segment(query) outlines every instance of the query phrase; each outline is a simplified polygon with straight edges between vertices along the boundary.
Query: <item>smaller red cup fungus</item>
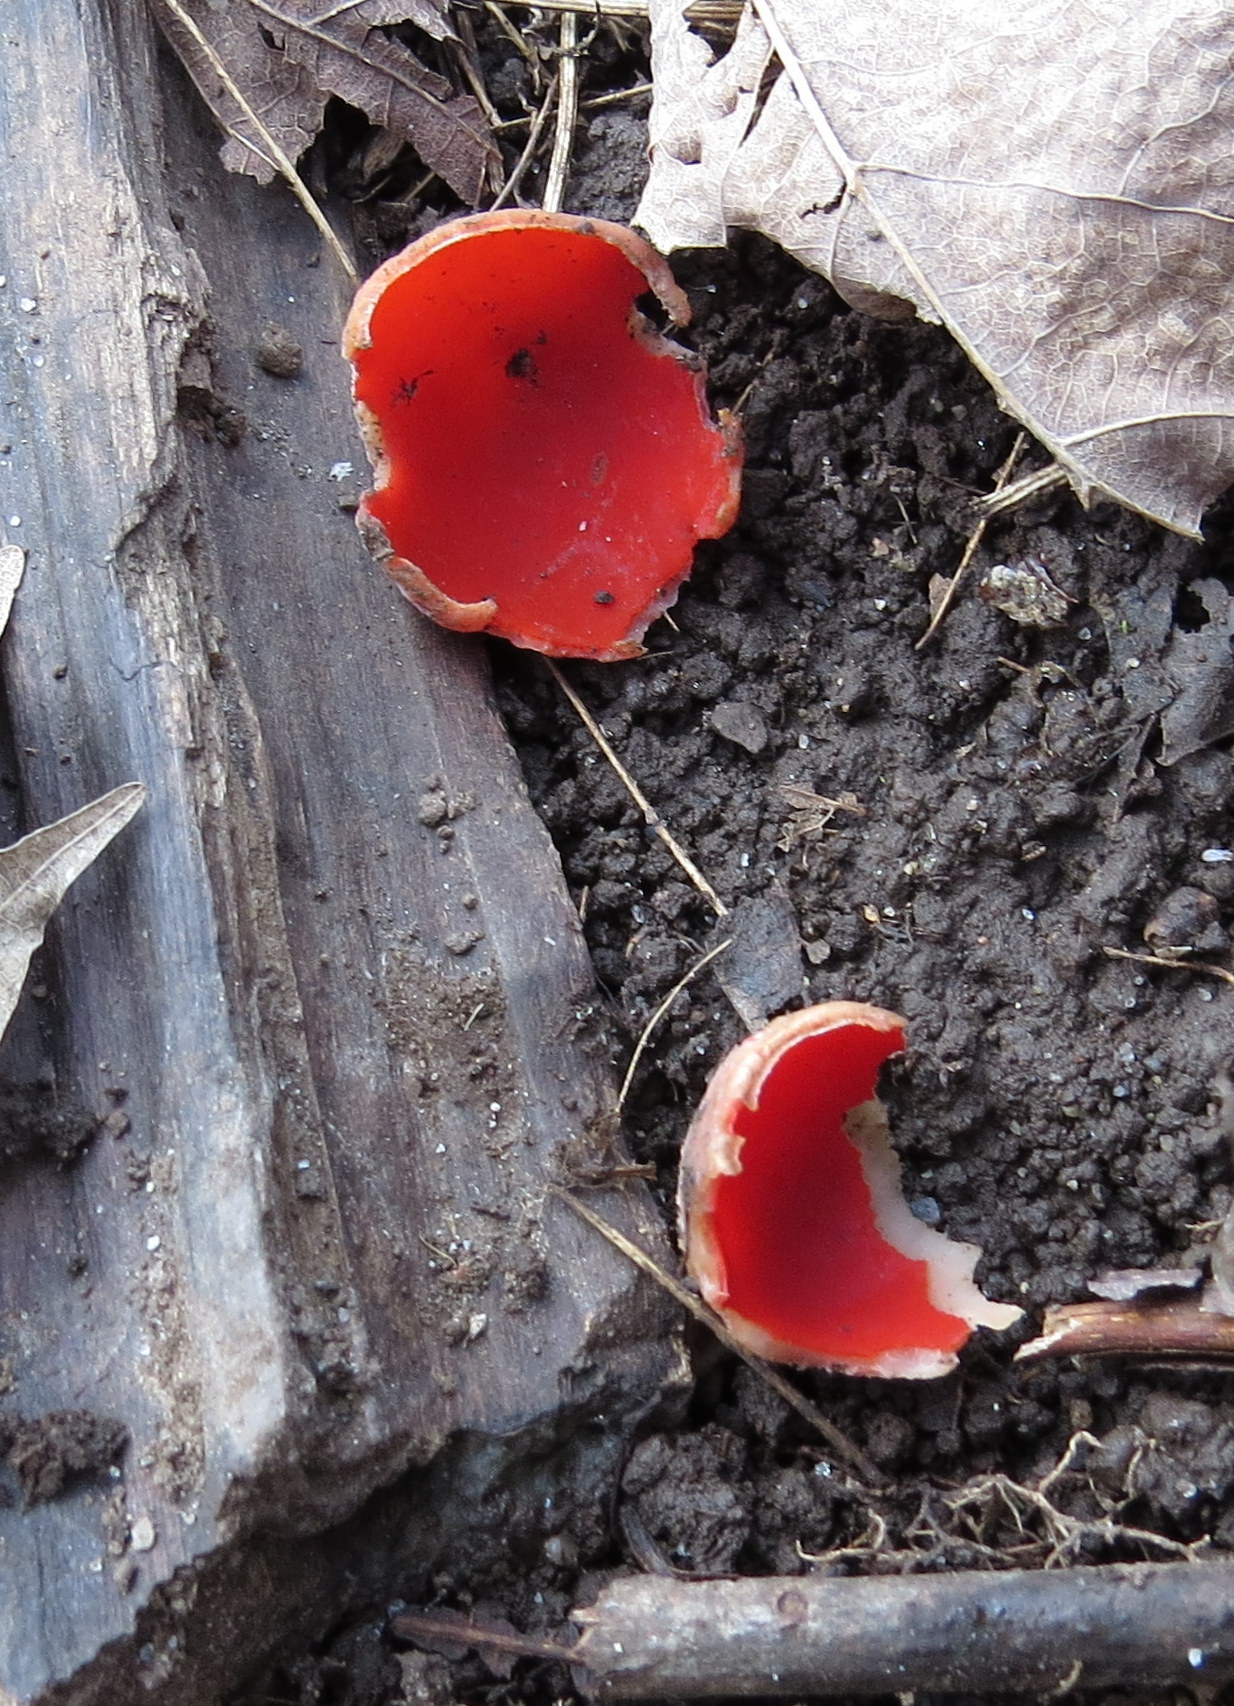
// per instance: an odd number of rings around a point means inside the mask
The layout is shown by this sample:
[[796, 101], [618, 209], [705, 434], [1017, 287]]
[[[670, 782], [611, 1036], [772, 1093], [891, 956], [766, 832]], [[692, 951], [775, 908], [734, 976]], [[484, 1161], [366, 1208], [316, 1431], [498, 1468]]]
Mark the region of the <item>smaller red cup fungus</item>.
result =
[[355, 365], [355, 405], [376, 481], [357, 517], [367, 546], [413, 603], [450, 629], [486, 631], [547, 654], [611, 660], [640, 655], [644, 629], [673, 602], [698, 540], [725, 533], [735, 517], [740, 491], [740, 439], [731, 416], [710, 419], [700, 362], [653, 329], [638, 310], [637, 299], [652, 291], [674, 324], [687, 323], [690, 309], [663, 258], [632, 230], [608, 222], [526, 209], [465, 217], [442, 226], [389, 260], [360, 288], [345, 327], [342, 349]]
[[687, 1269], [740, 1345], [769, 1360], [864, 1375], [928, 1378], [949, 1372], [975, 1326], [1006, 1329], [1022, 1312], [986, 1299], [972, 1280], [979, 1249], [952, 1241], [915, 1219], [902, 1195], [899, 1163], [889, 1143], [885, 1111], [874, 1095], [879, 1067], [904, 1046], [904, 1020], [890, 1012], [860, 1003], [836, 1001], [784, 1015], [734, 1048], [717, 1067], [687, 1136], [682, 1156], [679, 1198]]

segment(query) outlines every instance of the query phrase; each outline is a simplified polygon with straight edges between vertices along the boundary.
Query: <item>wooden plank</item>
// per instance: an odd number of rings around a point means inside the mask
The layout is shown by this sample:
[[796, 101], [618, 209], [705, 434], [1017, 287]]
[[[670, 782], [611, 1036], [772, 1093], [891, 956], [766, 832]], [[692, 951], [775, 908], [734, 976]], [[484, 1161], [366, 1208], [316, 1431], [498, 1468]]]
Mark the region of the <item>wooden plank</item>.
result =
[[[149, 785], [148, 809], [75, 889], [55, 928], [57, 1071], [64, 1093], [124, 1116], [66, 1173], [32, 1165], [0, 1186], [0, 1366], [9, 1371], [0, 1416], [79, 1410], [122, 1422], [132, 1438], [118, 1480], [83, 1479], [54, 1502], [0, 1509], [0, 1701], [199, 1700], [227, 1684], [287, 1626], [470, 1543], [488, 1491], [508, 1484], [507, 1516], [534, 1541], [545, 1482], [516, 1472], [528, 1442], [559, 1469], [564, 1493], [603, 1473], [632, 1418], [677, 1367], [665, 1306], [545, 1190], [576, 1154], [607, 1154], [613, 1100], [578, 923], [493, 708], [482, 650], [422, 624], [362, 556], [331, 467], [361, 460], [335, 343], [346, 291], [284, 192], [224, 178], [183, 90], [163, 136], [152, 40], [139, 0], [20, 0], [5, 13], [11, 71], [0, 91], [0, 328], [0, 536], [25, 544], [31, 561], [2, 656], [29, 819], [44, 822], [131, 777]], [[301, 376], [279, 381], [252, 362], [257, 327], [281, 321], [306, 351]], [[648, 1202], [613, 1192], [604, 1209], [646, 1244], [658, 1238]], [[374, 1487], [403, 1475], [386, 1506], [355, 1514]]]

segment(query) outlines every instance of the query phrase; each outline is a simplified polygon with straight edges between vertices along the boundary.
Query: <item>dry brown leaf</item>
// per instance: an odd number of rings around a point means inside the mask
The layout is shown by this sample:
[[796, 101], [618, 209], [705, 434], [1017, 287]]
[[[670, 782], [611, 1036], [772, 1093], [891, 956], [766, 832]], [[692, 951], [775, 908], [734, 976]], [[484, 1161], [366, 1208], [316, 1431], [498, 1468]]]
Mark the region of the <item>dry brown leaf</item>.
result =
[[[299, 158], [320, 130], [327, 99], [334, 94], [363, 110], [372, 121], [409, 140], [423, 159], [464, 200], [475, 206], [497, 153], [484, 115], [473, 97], [455, 93], [445, 79], [426, 68], [402, 42], [384, 32], [381, 26], [408, 21], [440, 39], [454, 36], [442, 5], [433, 0], [251, 0], [229, 0], [223, 7], [206, 0], [180, 0], [250, 106], [292, 162]], [[223, 84], [202, 49], [163, 0], [152, 0], [155, 16], [229, 138], [221, 152], [226, 166], [268, 183], [279, 168], [245, 110]]]
[[995, 388], [1001, 404], [1045, 444], [1083, 498], [1106, 494], [1184, 533], [1197, 534], [1202, 510], [1234, 480], [1234, 85], [1234, 12], [1156, 0], [1131, 9], [1117, 0], [1032, 0], [1001, 10], [982, 0], [753, 0], [722, 59], [686, 26], [679, 0], [651, 0], [655, 92], [651, 121], [652, 172], [636, 219], [661, 248], [722, 243], [730, 227], [757, 228], [830, 279], [853, 304], [878, 312], [911, 312], [945, 323]]
[[141, 783], [124, 784], [73, 813], [30, 834], [0, 852], [0, 1036], [6, 1028], [19, 998], [31, 955], [41, 942], [49, 918], [70, 885], [77, 879], [135, 813], [147, 794]]

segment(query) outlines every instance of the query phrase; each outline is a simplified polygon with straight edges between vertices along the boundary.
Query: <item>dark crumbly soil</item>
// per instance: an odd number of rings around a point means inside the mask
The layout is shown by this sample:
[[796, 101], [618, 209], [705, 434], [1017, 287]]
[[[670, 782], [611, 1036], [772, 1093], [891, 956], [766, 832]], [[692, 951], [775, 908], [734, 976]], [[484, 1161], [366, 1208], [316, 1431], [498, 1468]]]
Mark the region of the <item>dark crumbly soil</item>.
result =
[[[1228, 703], [1234, 550], [1229, 514], [1215, 514], [1204, 545], [1178, 539], [1108, 504], [1086, 514], [1069, 494], [1049, 497], [993, 523], [953, 610], [923, 649], [931, 576], [950, 577], [1016, 431], [946, 334], [920, 324], [885, 326], [845, 309], [828, 286], [759, 240], [675, 262], [696, 311], [691, 340], [708, 359], [716, 402], [742, 408], [749, 451], [744, 503], [733, 534], [701, 550], [691, 581], [637, 663], [566, 667], [625, 762], [730, 908], [725, 978], [741, 1004], [766, 1012], [829, 996], [869, 1000], [907, 1015], [910, 1048], [884, 1085], [909, 1196], [921, 1218], [985, 1249], [977, 1276], [990, 1295], [1026, 1307], [1024, 1330], [973, 1344], [953, 1378], [921, 1384], [801, 1376], [801, 1384], [891, 1478], [887, 1492], [863, 1488], [751, 1374], [702, 1343], [690, 1412], [649, 1429], [629, 1458], [612, 1533], [574, 1537], [516, 1580], [495, 1553], [435, 1590], [452, 1606], [484, 1601], [525, 1629], [549, 1633], [601, 1570], [802, 1572], [811, 1553], [830, 1571], [996, 1567], [1178, 1556], [1189, 1543], [1234, 1548], [1234, 1381], [1220, 1370], [1011, 1363], [1047, 1302], [1080, 1299], [1098, 1269], [1184, 1263], [1230, 1207], [1230, 1173], [1219, 1084], [1230, 1063], [1232, 988], [1215, 977], [1107, 957], [1172, 944], [1227, 963], [1234, 865], [1204, 857], [1234, 840]], [[656, 840], [535, 656], [494, 649], [501, 701], [534, 798], [559, 847], [612, 1015], [615, 1067], [621, 1070], [652, 1011], [718, 935], [711, 909]], [[709, 1071], [746, 1028], [709, 967], [681, 995], [651, 1041], [628, 1102], [628, 1140], [671, 1208], [677, 1145]], [[535, 1665], [496, 1685], [481, 1665], [391, 1651], [377, 1617], [282, 1672], [269, 1692], [298, 1702], [560, 1697], [568, 1679]], [[628, 219], [642, 178], [643, 123], [617, 110], [592, 119], [567, 205]], [[975, 595], [976, 575], [1034, 553], [1070, 600], [1057, 628], [1022, 626]], [[1065, 1459], [1045, 1506], [1031, 1488]], [[398, 241], [389, 207], [374, 222]]]
[[100, 1119], [83, 1108], [63, 1105], [42, 1085], [20, 1085], [0, 1083], [0, 1170], [31, 1161], [42, 1161], [64, 1166], [73, 1161], [99, 1128]]
[[[4, 1449], [8, 1468], [14, 1473], [27, 1508], [57, 1497], [69, 1482], [83, 1477], [106, 1475], [119, 1460], [128, 1441], [127, 1429], [120, 1422], [83, 1410], [53, 1411], [29, 1421], [13, 1416], [0, 1417], [0, 1448]], [[0, 1481], [0, 1497], [7, 1497], [8, 1489]]]

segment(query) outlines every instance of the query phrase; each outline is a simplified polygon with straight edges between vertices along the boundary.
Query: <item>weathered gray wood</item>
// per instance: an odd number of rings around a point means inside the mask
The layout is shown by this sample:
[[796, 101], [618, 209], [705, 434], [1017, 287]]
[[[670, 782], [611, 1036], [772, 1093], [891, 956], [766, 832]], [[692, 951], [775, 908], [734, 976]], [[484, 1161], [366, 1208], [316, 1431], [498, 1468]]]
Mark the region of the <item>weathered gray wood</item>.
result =
[[[0, 1509], [0, 1701], [202, 1701], [268, 1647], [281, 1625], [448, 1551], [450, 1491], [467, 1502], [455, 1536], [466, 1536], [497, 1484], [533, 1542], [545, 1487], [516, 1474], [526, 1444], [583, 1481], [612, 1457], [627, 1423], [677, 1365], [664, 1305], [544, 1189], [575, 1155], [605, 1152], [612, 1099], [576, 917], [493, 710], [482, 651], [422, 624], [362, 555], [331, 466], [361, 460], [335, 341], [347, 290], [284, 192], [224, 178], [183, 92], [163, 138], [153, 44], [139, 0], [16, 0], [2, 19], [8, 65], [0, 102], [0, 478], [0, 534], [30, 549], [28, 573], [1, 654], [29, 821], [46, 821], [131, 777], [150, 787], [146, 811], [74, 890], [54, 929], [58, 1071], [64, 1091], [130, 1122], [62, 1175], [35, 1166], [0, 1182], [0, 1415], [80, 1408], [125, 1422], [133, 1439], [117, 1481], [81, 1483], [50, 1504]], [[282, 322], [306, 350], [301, 377], [279, 381], [256, 368], [252, 351], [264, 320]], [[604, 1210], [653, 1243], [655, 1218], [638, 1195], [612, 1195]], [[236, 444], [185, 427], [178, 405], [201, 426], [234, 405], [249, 423]], [[386, 1504], [355, 1515], [369, 1491], [416, 1466]]]
[[773, 1578], [688, 1583], [647, 1577], [614, 1581], [591, 1608], [574, 1614], [584, 1633], [571, 1653], [597, 1700], [903, 1694], [918, 1690], [1058, 1697], [1086, 1687], [1218, 1686], [1234, 1675], [1234, 1568], [1223, 1562], [1206, 1563], [1113, 1565], [1045, 1571], [971, 1571], [929, 1576], [859, 1578]]

